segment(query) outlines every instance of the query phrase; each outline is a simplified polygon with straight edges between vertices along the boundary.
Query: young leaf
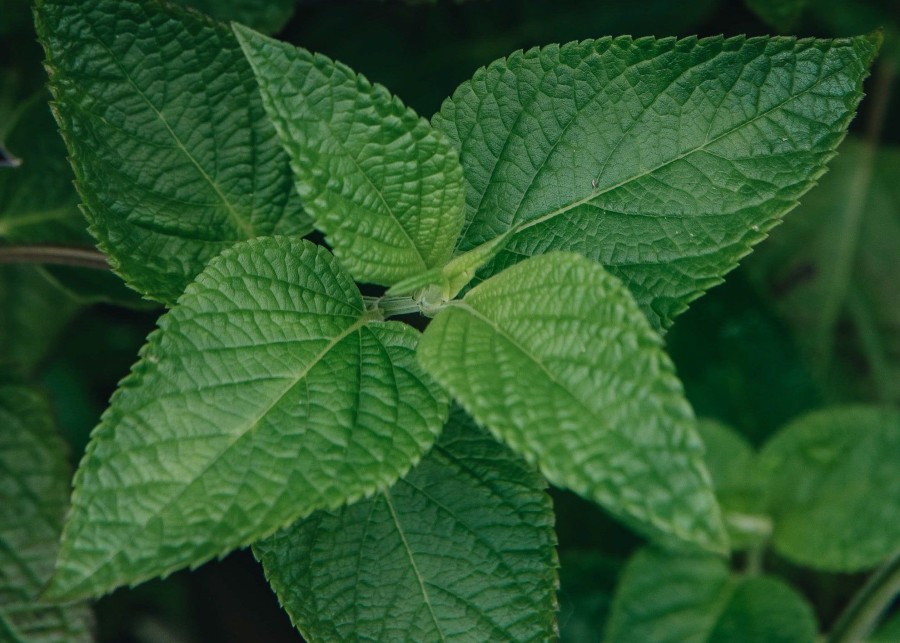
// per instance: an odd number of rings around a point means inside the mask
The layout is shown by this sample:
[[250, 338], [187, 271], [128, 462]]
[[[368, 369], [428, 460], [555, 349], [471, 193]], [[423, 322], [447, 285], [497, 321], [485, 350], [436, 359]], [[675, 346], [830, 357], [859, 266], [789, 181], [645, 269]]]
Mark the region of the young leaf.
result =
[[897, 296], [896, 279], [900, 271], [900, 221], [896, 204], [900, 198], [900, 148], [873, 149], [856, 140], [847, 139], [822, 183], [746, 264], [747, 272], [789, 323], [816, 374], [836, 398], [870, 399], [888, 403], [900, 403], [900, 300]]
[[253, 546], [282, 604], [306, 640], [545, 641], [553, 638], [555, 626], [556, 559], [552, 509], [541, 478], [520, 459], [472, 423], [462, 412], [455, 411], [433, 450], [420, 464], [389, 490], [336, 511], [321, 511]]
[[402, 323], [376, 321], [350, 278], [325, 249], [303, 241], [272, 238], [239, 243], [211, 261], [150, 336], [132, 373], [123, 381], [94, 434], [76, 476], [72, 513], [64, 531], [59, 562], [49, 593], [57, 597], [95, 596], [125, 583], [133, 583], [205, 561], [252, 542], [319, 508], [332, 508], [389, 485], [406, 472], [431, 445], [445, 420], [447, 400], [419, 369], [414, 354], [418, 333]]
[[893, 553], [900, 542], [900, 479], [897, 475], [897, 464], [900, 460], [900, 412], [895, 409], [859, 406], [832, 408], [804, 416], [787, 426], [764, 447], [761, 455], [763, 467], [769, 479], [769, 507], [775, 519], [774, 546], [779, 553], [799, 564], [828, 571], [857, 571], [873, 567]]
[[745, 439], [731, 428], [713, 420], [703, 419], [698, 422], [697, 429], [706, 449], [705, 459], [723, 515], [733, 549], [739, 549], [759, 544], [768, 539], [772, 530], [772, 519], [766, 513], [766, 494], [765, 479], [760, 471], [755, 451]]
[[813, 611], [802, 596], [782, 581], [773, 577], [739, 577], [732, 575], [723, 559], [709, 556], [679, 556], [652, 550], [645, 550], [635, 555], [624, 572], [615, 596], [605, 639], [606, 643], [646, 642], [663, 643], [713, 643], [721, 641], [731, 643], [754, 643], [760, 641], [771, 643], [812, 643], [816, 640], [817, 626]]
[[457, 249], [465, 251], [510, 230], [514, 233], [506, 248], [483, 274], [484, 278], [523, 258], [556, 249], [577, 251], [600, 262], [625, 282], [655, 326], [666, 326], [696, 298], [719, 281], [812, 185], [843, 136], [860, 98], [862, 80], [879, 44], [878, 35], [833, 41], [783, 38], [636, 39], [606, 38], [518, 52], [479, 71], [447, 100], [432, 122], [458, 145], [466, 181], [466, 224]]
[[290, 157], [299, 190], [309, 213], [356, 280], [388, 285], [448, 262], [463, 220], [463, 181], [457, 153], [448, 139], [379, 85], [374, 85], [345, 66], [318, 54], [267, 38], [236, 24], [234, 29], [259, 82], [264, 105]]
[[198, 15], [155, 0], [38, 0], [35, 23], [46, 52], [57, 118], [66, 141], [91, 230], [113, 265], [132, 287], [152, 298], [171, 304], [211, 258], [237, 241], [270, 234], [304, 235], [312, 229], [291, 186], [289, 164], [265, 115], [250, 70], [230, 30]]
[[462, 301], [454, 301], [429, 324], [417, 351], [424, 368], [451, 392], [476, 420], [537, 465], [551, 482], [576, 492], [652, 534], [692, 542], [716, 551], [726, 550], [724, 531], [702, 455], [702, 444], [693, 430], [694, 417], [660, 341], [622, 283], [597, 264], [573, 253], [552, 253], [517, 265], [470, 290]]
[[55, 431], [46, 402], [35, 392], [22, 386], [2, 385], [0, 391], [0, 525], [0, 639], [14, 643], [45, 641], [91, 642], [92, 617], [89, 607], [82, 603], [59, 606], [38, 603], [37, 596], [50, 576], [66, 509], [70, 474], [66, 460], [64, 444]]
[[274, 33], [282, 29], [289, 20], [295, 9], [296, 0], [177, 0], [180, 4], [185, 4], [204, 12], [221, 21], [236, 21], [266, 33]]

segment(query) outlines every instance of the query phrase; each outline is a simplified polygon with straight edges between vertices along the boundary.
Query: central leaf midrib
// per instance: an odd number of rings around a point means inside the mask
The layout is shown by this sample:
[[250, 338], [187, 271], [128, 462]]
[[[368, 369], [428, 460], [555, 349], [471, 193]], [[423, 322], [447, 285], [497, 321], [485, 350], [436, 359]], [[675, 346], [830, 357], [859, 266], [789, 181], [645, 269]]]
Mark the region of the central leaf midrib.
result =
[[[517, 234], [527, 229], [540, 224], [579, 206], [597, 199], [602, 196], [656, 172], [665, 167], [703, 150], [707, 147], [739, 130], [772, 113], [783, 108], [794, 100], [798, 99], [819, 86], [820, 84], [845, 71], [843, 67], [821, 77], [808, 87], [766, 110], [710, 139], [706, 139], [703, 143], [662, 162], [652, 168], [626, 178], [611, 186], [595, 191], [591, 191], [587, 196], [562, 205], [551, 211], [511, 226], [512, 234]], [[521, 205], [513, 214], [513, 221], [520, 215]], [[532, 179], [532, 183], [536, 180], [541, 171], [537, 171]], [[558, 138], [554, 146], [560, 142]]]
[[[209, 472], [234, 445], [258, 427], [261, 420], [297, 385], [304, 380], [309, 373], [332, 349], [344, 339], [361, 328], [371, 320], [371, 315], [364, 311], [357, 320], [330, 340], [327, 345], [306, 364], [297, 375], [292, 378], [287, 386], [251, 421], [233, 433], [231, 440], [214, 455], [200, 471], [184, 484], [176, 494], [148, 516], [136, 528], [145, 529], [149, 522], [161, 516], [177, 503], [181, 497]], [[121, 552], [121, 548], [115, 548], [108, 552], [104, 559], [94, 566], [94, 570], [99, 570]]]
[[203, 178], [211, 187], [223, 204], [231, 219], [245, 235], [247, 239], [254, 239], [256, 235], [250, 222], [243, 216], [238, 213], [234, 206], [226, 197], [217, 184], [190, 152], [175, 131], [171, 127], [163, 115], [155, 106], [137, 84], [112, 50], [97, 33], [91, 21], [82, 9], [82, 17], [96, 41], [107, 53], [112, 61], [135, 92], [146, 104], [155, 115], [174, 141], [177, 147], [195, 167]]

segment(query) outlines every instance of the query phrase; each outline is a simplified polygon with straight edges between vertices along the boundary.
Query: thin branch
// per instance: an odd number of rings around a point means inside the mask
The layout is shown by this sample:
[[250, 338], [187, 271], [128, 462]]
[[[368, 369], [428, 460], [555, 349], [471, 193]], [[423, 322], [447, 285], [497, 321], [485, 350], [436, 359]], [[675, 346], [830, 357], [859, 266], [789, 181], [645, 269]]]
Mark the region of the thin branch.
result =
[[102, 270], [109, 270], [110, 266], [105, 256], [99, 251], [93, 248], [68, 246], [48, 245], [18, 245], [16, 246], [0, 246], [0, 264], [10, 264], [29, 263], [62, 265], [80, 267]]
[[900, 592], [900, 551], [898, 551], [871, 576], [867, 582], [854, 598], [836, 623], [825, 643], [854, 643], [866, 640], [875, 628], [883, 614]]

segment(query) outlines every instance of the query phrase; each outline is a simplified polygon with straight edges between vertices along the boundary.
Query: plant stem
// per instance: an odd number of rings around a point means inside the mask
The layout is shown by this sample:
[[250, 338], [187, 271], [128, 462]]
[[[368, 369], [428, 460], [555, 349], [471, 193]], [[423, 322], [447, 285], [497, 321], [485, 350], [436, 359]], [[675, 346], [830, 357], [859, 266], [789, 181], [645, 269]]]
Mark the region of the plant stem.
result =
[[900, 593], [900, 551], [898, 551], [872, 575], [863, 587], [856, 595], [836, 623], [825, 643], [855, 643], [865, 640], [876, 627], [883, 613]]
[[368, 309], [372, 310], [377, 308], [381, 310], [386, 318], [392, 316], [408, 314], [421, 312], [419, 304], [416, 300], [411, 297], [401, 296], [403, 297], [383, 297], [379, 298], [369, 297], [363, 297]]
[[0, 264], [36, 263], [41, 264], [54, 264], [88, 268], [100, 270], [109, 270], [110, 266], [105, 256], [94, 248], [50, 245], [21, 245], [19, 246], [0, 246]]

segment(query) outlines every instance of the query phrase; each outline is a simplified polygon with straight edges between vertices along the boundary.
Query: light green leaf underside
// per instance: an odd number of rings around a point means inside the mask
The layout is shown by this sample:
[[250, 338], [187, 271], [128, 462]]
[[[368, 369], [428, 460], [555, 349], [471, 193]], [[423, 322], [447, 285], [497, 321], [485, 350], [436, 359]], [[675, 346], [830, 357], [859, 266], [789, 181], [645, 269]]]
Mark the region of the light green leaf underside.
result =
[[733, 429], [714, 420], [701, 419], [696, 427], [705, 447], [704, 459], [707, 465], [733, 549], [739, 549], [760, 544], [767, 540], [771, 534], [773, 520], [766, 514], [766, 494], [765, 479], [759, 468], [755, 451], [749, 443]]
[[201, 16], [155, 0], [39, 0], [36, 10], [36, 25], [47, 56], [56, 115], [65, 138], [91, 230], [117, 270], [131, 286], [150, 297], [171, 304], [212, 257], [239, 240], [272, 234], [304, 235], [312, 229], [292, 188], [288, 162], [259, 100], [253, 76], [230, 30]]
[[812, 610], [803, 597], [782, 581], [773, 577], [740, 577], [732, 575], [724, 561], [713, 556], [679, 556], [652, 550], [644, 550], [633, 557], [623, 574], [614, 600], [605, 638], [606, 643], [646, 642], [663, 643], [755, 643], [763, 640], [769, 643], [812, 643], [816, 640], [817, 624]]
[[747, 263], [747, 272], [787, 320], [815, 371], [835, 397], [900, 403], [900, 300], [897, 296], [897, 276], [900, 272], [900, 181], [900, 149], [889, 147], [876, 152], [857, 140], [849, 139], [842, 145], [832, 168], [818, 187]]
[[862, 406], [831, 408], [802, 417], [781, 430], [764, 448], [761, 454], [762, 464], [769, 479], [769, 506], [775, 519], [774, 546], [779, 553], [799, 564], [823, 570], [849, 572], [873, 567], [896, 551], [900, 540], [900, 478], [897, 474], [897, 466], [900, 461], [900, 410]]
[[66, 460], [64, 444], [55, 431], [46, 402], [35, 392], [25, 387], [6, 385], [0, 387], [0, 516], [0, 636], [11, 643], [86, 642], [92, 640], [91, 632], [93, 619], [89, 607], [81, 603], [58, 606], [39, 603], [37, 596], [50, 577], [67, 504], [70, 474]]
[[466, 224], [457, 249], [463, 252], [509, 230], [516, 232], [503, 252], [481, 276], [486, 277], [523, 258], [555, 249], [576, 251], [600, 262], [625, 282], [655, 326], [666, 326], [692, 300], [717, 283], [811, 187], [843, 135], [861, 96], [860, 85], [880, 40], [876, 36], [831, 41], [782, 38], [637, 39], [605, 38], [518, 52], [479, 71], [447, 100], [432, 122], [459, 146], [466, 182]]
[[234, 29], [258, 80], [266, 109], [289, 155], [299, 191], [308, 210], [342, 262], [358, 281], [390, 285], [430, 268], [442, 266], [449, 259], [463, 221], [464, 186], [457, 153], [451, 142], [380, 85], [374, 85], [342, 64], [285, 43], [278, 42], [236, 25]]
[[266, 33], [274, 33], [282, 29], [289, 20], [295, 9], [296, 0], [176, 0], [180, 3], [188, 5], [208, 14], [217, 20], [226, 21], [236, 21]]
[[720, 552], [726, 549], [724, 533], [711, 485], [702, 460], [702, 445], [693, 429], [694, 417], [661, 342], [623, 285], [598, 265], [574, 253], [553, 253], [523, 262], [481, 284], [435, 317], [423, 336], [418, 352], [421, 363], [476, 419], [531, 462], [536, 462], [550, 481], [597, 502], [615, 514], [654, 536], [691, 542]]
[[542, 641], [553, 639], [555, 617], [556, 559], [552, 507], [539, 475], [460, 412], [455, 410], [436, 445], [418, 466], [386, 492], [336, 511], [319, 512], [253, 546], [284, 608], [307, 640]]
[[445, 420], [447, 399], [422, 373], [415, 360], [416, 330], [398, 323], [373, 321], [351, 279], [326, 250], [304, 241], [274, 238], [239, 243], [212, 261], [152, 333], [131, 373], [121, 384], [93, 437], [76, 476], [72, 515], [67, 523], [51, 594], [58, 596], [95, 595], [219, 556], [274, 532], [315, 509], [335, 507], [395, 482], [429, 449]]

